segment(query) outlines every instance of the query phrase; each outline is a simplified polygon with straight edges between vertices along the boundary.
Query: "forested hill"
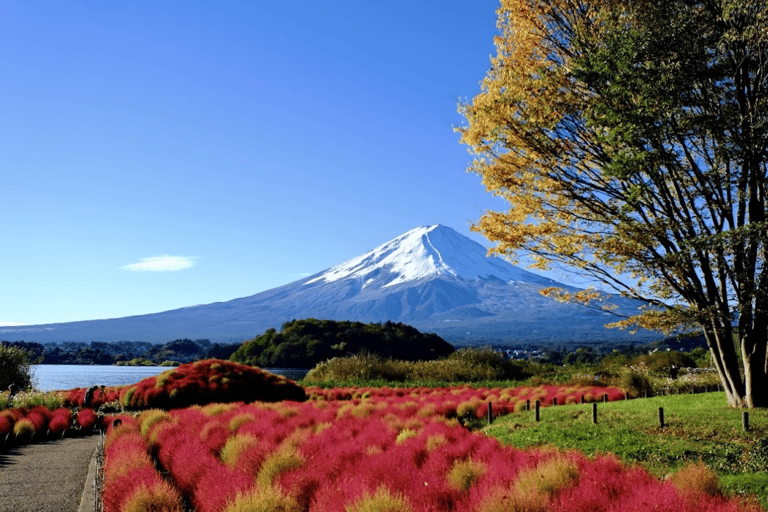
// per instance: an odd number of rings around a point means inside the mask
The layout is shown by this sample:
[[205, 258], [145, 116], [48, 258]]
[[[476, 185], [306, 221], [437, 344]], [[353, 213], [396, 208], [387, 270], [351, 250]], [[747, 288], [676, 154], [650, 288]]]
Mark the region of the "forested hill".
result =
[[406, 360], [431, 360], [446, 356], [454, 351], [454, 347], [435, 334], [422, 333], [409, 325], [391, 322], [366, 324], [359, 322], [306, 319], [284, 323], [280, 332], [270, 328], [263, 334], [246, 342], [232, 355], [231, 360], [261, 367], [311, 368], [320, 362], [334, 357], [352, 355], [364, 351], [384, 357]]
[[16, 341], [12, 342], [4, 341], [0, 344], [22, 348], [28, 352], [33, 363], [54, 364], [145, 365], [176, 364], [209, 358], [227, 359], [238, 346], [213, 343], [206, 339], [191, 340], [187, 339], [178, 339], [164, 344], [157, 344], [138, 341], [104, 342], [93, 341], [89, 343], [79, 342], [48, 343], [44, 344], [34, 342]]

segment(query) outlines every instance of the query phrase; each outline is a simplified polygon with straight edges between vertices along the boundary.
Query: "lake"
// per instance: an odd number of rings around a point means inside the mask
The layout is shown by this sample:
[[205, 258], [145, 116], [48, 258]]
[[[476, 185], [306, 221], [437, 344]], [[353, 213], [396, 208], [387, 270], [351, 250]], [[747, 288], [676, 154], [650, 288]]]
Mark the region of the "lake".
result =
[[[36, 389], [41, 391], [66, 390], [77, 388], [86, 388], [94, 385], [117, 386], [137, 383], [145, 378], [157, 375], [172, 368], [160, 366], [123, 366], [101, 365], [32, 365], [33, 382]], [[302, 379], [308, 370], [275, 368], [265, 370], [295, 380]]]

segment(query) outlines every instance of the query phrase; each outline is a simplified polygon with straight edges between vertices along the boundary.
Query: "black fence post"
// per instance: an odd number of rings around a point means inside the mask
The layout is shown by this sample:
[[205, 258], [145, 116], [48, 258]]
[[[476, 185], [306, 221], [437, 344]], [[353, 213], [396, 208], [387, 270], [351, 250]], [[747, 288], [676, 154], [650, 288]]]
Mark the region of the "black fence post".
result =
[[744, 432], [749, 431], [749, 414], [747, 411], [743, 411], [742, 414], [742, 425]]
[[540, 421], [540, 402], [541, 401], [537, 400], [535, 402], [535, 421], [538, 422]]
[[493, 423], [493, 417], [492, 406], [492, 402], [489, 402], [488, 405], [487, 413], [487, 417], [489, 425]]
[[663, 407], [659, 407], [658, 410], [658, 419], [660, 428], [664, 428], [665, 427], [664, 416], [664, 412]]
[[597, 424], [598, 423], [597, 414], [597, 403], [592, 403], [592, 418], [593, 424]]

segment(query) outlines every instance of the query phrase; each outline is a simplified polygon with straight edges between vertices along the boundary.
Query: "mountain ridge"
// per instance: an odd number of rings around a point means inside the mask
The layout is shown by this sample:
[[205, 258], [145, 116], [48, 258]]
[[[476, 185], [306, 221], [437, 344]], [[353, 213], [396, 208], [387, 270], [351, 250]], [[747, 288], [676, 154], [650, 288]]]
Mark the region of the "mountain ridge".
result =
[[[7, 328], [0, 327], [0, 337], [21, 336], [28, 341], [115, 341], [128, 340], [162, 342], [181, 338], [208, 339], [215, 342], [233, 342], [246, 340], [293, 319], [308, 318], [370, 322], [405, 322], [424, 332], [434, 332], [453, 344], [493, 343], [497, 344], [626, 341], [645, 341], [662, 337], [648, 332], [633, 336], [623, 331], [605, 329], [604, 324], [611, 320], [610, 314], [571, 304], [563, 304], [539, 295], [542, 286], [568, 286], [516, 267], [499, 258], [489, 257], [484, 247], [446, 226], [433, 225], [415, 228], [369, 251], [311, 276], [249, 296], [228, 301], [187, 307], [163, 312], [112, 319]], [[629, 314], [638, 303], [617, 298], [619, 310]]]

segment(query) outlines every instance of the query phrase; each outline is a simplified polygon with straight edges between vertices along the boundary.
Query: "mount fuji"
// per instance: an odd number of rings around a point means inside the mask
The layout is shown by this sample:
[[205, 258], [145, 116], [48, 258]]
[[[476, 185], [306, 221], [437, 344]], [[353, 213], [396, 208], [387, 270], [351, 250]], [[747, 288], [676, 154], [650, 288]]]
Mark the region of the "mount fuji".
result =
[[[208, 339], [215, 342], [236, 342], [251, 338], [272, 327], [276, 328], [293, 319], [310, 318], [372, 322], [394, 321], [407, 323], [423, 331], [436, 333], [455, 345], [490, 344], [496, 345], [649, 341], [662, 336], [651, 332], [630, 333], [603, 327], [615, 318], [612, 314], [578, 305], [559, 303], [538, 293], [542, 287], [566, 285], [518, 268], [501, 259], [487, 256], [485, 248], [448, 227], [434, 225], [414, 229], [370, 251], [310, 277], [244, 298], [152, 314], [113, 319], [18, 327], [0, 327], [0, 339], [22, 339], [41, 342], [66, 341], [117, 341], [122, 340], [164, 342], [179, 338]], [[637, 310], [638, 303], [616, 297], [617, 312], [630, 313]]]

